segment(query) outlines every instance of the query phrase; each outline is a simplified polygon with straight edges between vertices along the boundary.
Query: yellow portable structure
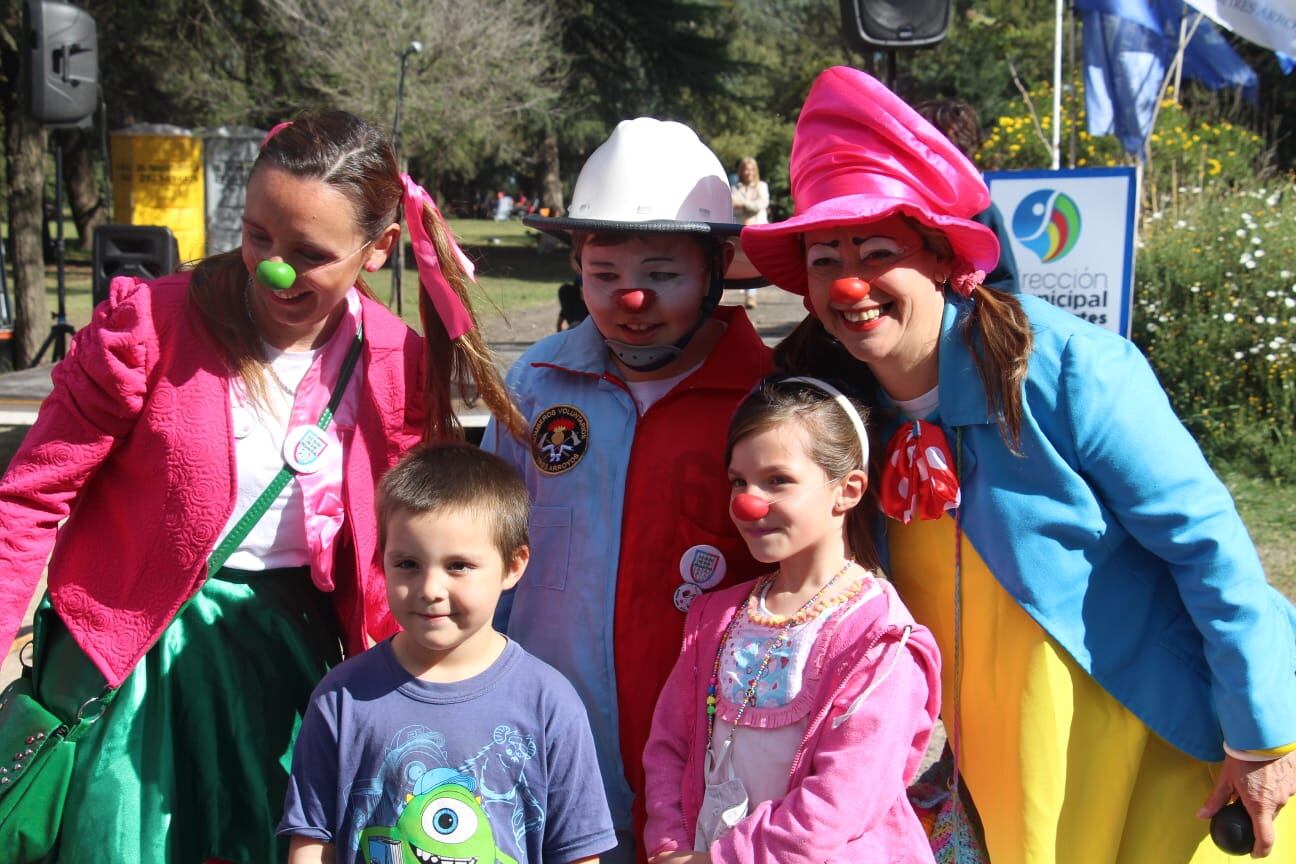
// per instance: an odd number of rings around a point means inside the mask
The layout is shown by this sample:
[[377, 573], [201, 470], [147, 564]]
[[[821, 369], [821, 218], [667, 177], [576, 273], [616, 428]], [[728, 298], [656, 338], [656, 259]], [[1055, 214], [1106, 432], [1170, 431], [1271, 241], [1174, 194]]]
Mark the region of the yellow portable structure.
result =
[[115, 221], [122, 224], [166, 226], [176, 236], [181, 261], [197, 260], [205, 255], [206, 221], [204, 186], [203, 141], [189, 130], [174, 126], [148, 124], [134, 126], [111, 133], [111, 169]]

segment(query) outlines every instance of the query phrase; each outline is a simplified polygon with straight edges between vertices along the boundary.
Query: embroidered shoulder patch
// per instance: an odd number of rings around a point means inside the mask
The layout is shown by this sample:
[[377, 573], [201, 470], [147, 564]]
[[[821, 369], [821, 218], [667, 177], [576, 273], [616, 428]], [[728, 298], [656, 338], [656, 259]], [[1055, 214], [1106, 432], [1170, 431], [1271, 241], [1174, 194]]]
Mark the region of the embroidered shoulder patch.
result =
[[542, 473], [554, 475], [568, 471], [581, 460], [587, 448], [589, 431], [586, 418], [581, 411], [571, 405], [557, 405], [543, 411], [534, 422], [531, 432], [532, 456], [534, 464]]

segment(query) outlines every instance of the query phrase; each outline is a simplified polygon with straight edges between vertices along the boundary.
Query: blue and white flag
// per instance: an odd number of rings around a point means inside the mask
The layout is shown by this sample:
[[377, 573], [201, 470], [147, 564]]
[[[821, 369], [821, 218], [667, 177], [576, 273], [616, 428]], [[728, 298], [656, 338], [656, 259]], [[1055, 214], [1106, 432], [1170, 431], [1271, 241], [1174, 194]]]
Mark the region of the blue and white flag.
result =
[[1128, 153], [1141, 152], [1155, 116], [1156, 103], [1166, 68], [1162, 56], [1162, 40], [1159, 34], [1120, 16], [1096, 11], [1083, 11], [1087, 130], [1092, 136], [1115, 135]]
[[1176, 53], [1183, 24], [1193, 33], [1184, 48], [1182, 75], [1212, 89], [1241, 86], [1247, 99], [1255, 100], [1259, 79], [1208, 19], [1193, 24], [1197, 14], [1180, 0], [1076, 0], [1076, 9], [1083, 14], [1086, 75], [1086, 110], [1090, 135], [1117, 135], [1127, 153], [1140, 152], [1149, 133], [1162, 81]]

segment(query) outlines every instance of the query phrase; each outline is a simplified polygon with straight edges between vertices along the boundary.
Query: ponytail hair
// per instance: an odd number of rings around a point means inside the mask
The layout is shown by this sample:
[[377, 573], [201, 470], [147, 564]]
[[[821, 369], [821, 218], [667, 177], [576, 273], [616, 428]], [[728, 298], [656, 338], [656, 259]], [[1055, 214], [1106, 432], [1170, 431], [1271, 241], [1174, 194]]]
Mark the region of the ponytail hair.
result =
[[1025, 380], [1033, 344], [1033, 336], [1030, 323], [1017, 297], [981, 284], [973, 294], [970, 313], [962, 322], [963, 335], [971, 353], [990, 409], [996, 413], [1002, 438], [1013, 453], [1021, 456], [1020, 443]]
[[[426, 206], [421, 208], [424, 228], [432, 242], [441, 271], [451, 289], [462, 303], [472, 322], [472, 327], [453, 341], [425, 286], [419, 291], [419, 311], [426, 344], [425, 356], [428, 370], [425, 395], [428, 409], [428, 419], [423, 438], [429, 441], [463, 437], [463, 430], [454, 413], [451, 402], [452, 387], [456, 388], [460, 399], [471, 405], [479, 395], [501, 426], [519, 440], [525, 437], [525, 422], [496, 366], [494, 355], [481, 336], [477, 315], [470, 302], [469, 286], [475, 284], [461, 261], [450, 230], [438, 213]], [[467, 387], [470, 380], [476, 385], [476, 395]]]

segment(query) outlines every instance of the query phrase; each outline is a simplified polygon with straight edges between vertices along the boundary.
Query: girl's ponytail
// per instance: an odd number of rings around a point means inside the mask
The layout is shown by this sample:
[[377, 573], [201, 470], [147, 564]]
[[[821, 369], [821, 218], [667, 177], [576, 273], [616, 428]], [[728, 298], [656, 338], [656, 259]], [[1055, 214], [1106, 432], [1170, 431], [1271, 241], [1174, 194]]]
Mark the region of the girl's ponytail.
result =
[[429, 441], [464, 436], [454, 413], [451, 398], [452, 386], [464, 402], [471, 404], [479, 395], [501, 426], [518, 438], [525, 438], [525, 421], [515, 404], [495, 364], [493, 353], [481, 337], [476, 314], [471, 304], [468, 291], [473, 279], [461, 262], [459, 251], [446, 224], [438, 212], [424, 205], [421, 209], [423, 226], [432, 243], [441, 272], [471, 320], [471, 327], [456, 339], [451, 338], [426, 286], [419, 293], [419, 311], [427, 347], [426, 395], [428, 418], [423, 438]]

